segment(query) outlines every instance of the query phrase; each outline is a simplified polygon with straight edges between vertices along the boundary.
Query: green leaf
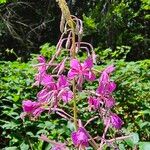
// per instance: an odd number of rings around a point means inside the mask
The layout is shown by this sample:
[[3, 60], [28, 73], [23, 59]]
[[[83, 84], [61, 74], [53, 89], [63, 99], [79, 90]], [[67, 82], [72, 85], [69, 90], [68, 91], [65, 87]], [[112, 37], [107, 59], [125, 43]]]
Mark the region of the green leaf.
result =
[[20, 149], [23, 150], [28, 150], [29, 149], [29, 145], [24, 143], [24, 142], [20, 145]]
[[119, 144], [119, 150], [126, 150], [124, 144]]
[[6, 0], [0, 0], [0, 5], [2, 3], [6, 3]]
[[150, 142], [140, 142], [139, 145], [139, 150], [150, 150]]
[[132, 147], [133, 147], [137, 144], [138, 144], [139, 140], [139, 136], [138, 133], [132, 133], [131, 136], [132, 137], [125, 140], [128, 145]]
[[2, 150], [17, 150], [17, 147], [13, 146], [15, 147], [7, 147]]
[[68, 121], [67, 126], [72, 132], [73, 130], [74, 132], [75, 128], [74, 124], [70, 121]]

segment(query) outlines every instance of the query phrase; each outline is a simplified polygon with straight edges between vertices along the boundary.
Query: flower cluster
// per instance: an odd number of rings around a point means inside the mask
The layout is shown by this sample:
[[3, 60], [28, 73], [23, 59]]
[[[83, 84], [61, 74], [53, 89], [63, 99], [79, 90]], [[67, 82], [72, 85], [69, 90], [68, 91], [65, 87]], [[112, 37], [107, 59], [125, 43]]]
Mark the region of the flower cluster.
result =
[[[101, 72], [94, 69], [94, 64], [96, 61], [96, 56], [94, 52], [93, 48], [90, 44], [85, 42], [81, 42], [82, 26], [82, 21], [76, 17], [70, 15], [66, 16], [68, 8], [62, 17], [66, 17], [64, 22], [66, 22], [63, 26], [61, 22], [61, 27], [62, 35], [56, 47], [56, 52], [48, 63], [43, 56], [38, 56], [38, 63], [36, 66], [38, 72], [35, 76], [35, 83], [32, 85], [42, 88], [37, 94], [37, 101], [28, 100], [24, 100], [22, 103], [23, 111], [22, 118], [27, 115], [32, 118], [36, 118], [41, 115], [42, 112], [48, 110], [49, 112], [54, 111], [59, 115], [64, 118], [73, 121], [75, 126], [75, 131], [71, 135], [72, 142], [75, 147], [79, 149], [84, 149], [91, 144], [95, 149], [99, 149], [98, 145], [88, 132], [85, 127], [92, 119], [85, 124], [85, 126], [81, 125], [81, 121], [77, 117], [77, 113], [76, 96], [82, 91], [87, 94], [87, 102], [90, 111], [95, 111], [103, 122], [105, 126], [104, 132], [101, 139], [100, 150], [105, 142], [105, 136], [109, 128], [112, 127], [116, 129], [120, 129], [123, 124], [123, 122], [117, 114], [113, 113], [111, 109], [115, 106], [115, 100], [112, 94], [116, 88], [116, 84], [110, 78], [111, 73], [116, 69], [113, 65], [109, 66]], [[68, 148], [64, 144], [56, 142], [49, 140], [46, 136], [42, 135], [40, 139], [41, 139], [50, 143], [53, 145], [52, 150], [67, 150]], [[73, 109], [74, 115], [73, 117], [69, 114], [60, 108], [60, 103], [68, 104], [70, 101], [74, 101], [74, 105]], [[84, 82], [89, 82], [98, 82], [99, 85], [95, 91], [84, 89], [83, 86]], [[56, 58], [60, 56], [60, 53], [63, 51], [62, 46], [65, 45], [65, 49], [71, 54], [63, 58], [61, 62], [57, 62]], [[82, 62], [76, 57], [79, 51], [80, 50], [86, 50], [87, 54], [87, 58]], [[58, 1], [61, 9], [67, 9], [66, 4], [61, 4], [61, 1]], [[69, 68], [66, 67], [66, 63], [71, 63]], [[77, 36], [79, 41], [75, 41]], [[65, 5], [65, 7], [62, 6]]]

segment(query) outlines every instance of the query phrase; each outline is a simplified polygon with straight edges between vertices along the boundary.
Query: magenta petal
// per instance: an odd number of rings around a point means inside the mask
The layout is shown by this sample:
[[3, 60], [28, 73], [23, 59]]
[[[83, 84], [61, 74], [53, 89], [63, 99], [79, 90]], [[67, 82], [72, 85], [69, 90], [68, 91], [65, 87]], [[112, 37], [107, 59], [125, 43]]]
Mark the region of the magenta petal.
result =
[[96, 91], [96, 93], [100, 94], [104, 94], [105, 92], [105, 85], [102, 83], [101, 83]]
[[74, 132], [71, 134], [72, 140], [74, 145], [77, 146], [78, 144], [78, 140], [76, 132]]
[[66, 103], [70, 101], [71, 99], [72, 101], [73, 96], [73, 92], [71, 91], [67, 91], [63, 93], [61, 97], [62, 97], [62, 100]]
[[109, 74], [115, 70], [115, 67], [112, 65], [111, 65], [107, 67], [104, 71], [108, 73]]
[[115, 105], [115, 101], [114, 98], [110, 97], [108, 99], [107, 97], [105, 101], [105, 105], [107, 108], [111, 108]]
[[60, 75], [58, 81], [57, 86], [58, 88], [62, 88], [68, 86], [68, 84], [66, 76], [62, 75]]
[[54, 79], [52, 78], [53, 77], [47, 74], [44, 74], [42, 77], [41, 81], [41, 85], [45, 86], [49, 86], [47, 85], [51, 86], [51, 84], [54, 84]]
[[70, 63], [70, 67], [73, 69], [78, 70], [80, 70], [81, 65], [79, 61], [76, 59], [72, 59]]
[[96, 78], [95, 74], [91, 71], [90, 70], [88, 74], [89, 75], [85, 74], [85, 79], [90, 81], [94, 81]]
[[70, 70], [69, 70], [68, 74], [68, 78], [71, 79], [72, 79], [79, 74], [76, 70], [72, 69]]
[[117, 129], [121, 128], [121, 127], [123, 124], [123, 122], [119, 116], [115, 114], [113, 114], [110, 116], [110, 120], [113, 127]]
[[45, 102], [49, 100], [51, 96], [52, 93], [47, 89], [45, 89], [47, 88], [43, 89], [39, 92], [37, 93], [37, 97], [38, 101], [43, 102]]
[[39, 107], [33, 111], [33, 116], [36, 117], [40, 116], [41, 114], [45, 109], [44, 109], [40, 107]]
[[108, 87], [107, 85], [108, 90], [110, 93], [114, 91], [116, 88], [116, 84], [113, 82], [108, 83]]
[[23, 102], [22, 100], [22, 105], [24, 113], [25, 112], [30, 113], [36, 108], [38, 103], [36, 102], [34, 102], [30, 100], [24, 100]]
[[93, 61], [91, 57], [87, 58], [84, 62], [84, 67], [87, 68], [92, 68], [93, 66]]
[[40, 56], [39, 55], [37, 59], [39, 63], [46, 63], [46, 62], [45, 58], [41, 55]]
[[74, 145], [78, 147], [81, 146], [87, 147], [88, 145], [88, 137], [84, 129], [85, 128], [79, 127], [77, 131], [72, 133], [71, 136], [72, 140]]
[[100, 104], [100, 100], [92, 97], [91, 96], [88, 100], [89, 107], [94, 109], [95, 110], [99, 108]]
[[104, 71], [104, 73], [103, 71], [99, 80], [99, 83], [104, 82], [102, 83], [106, 83], [110, 81], [109, 75]]

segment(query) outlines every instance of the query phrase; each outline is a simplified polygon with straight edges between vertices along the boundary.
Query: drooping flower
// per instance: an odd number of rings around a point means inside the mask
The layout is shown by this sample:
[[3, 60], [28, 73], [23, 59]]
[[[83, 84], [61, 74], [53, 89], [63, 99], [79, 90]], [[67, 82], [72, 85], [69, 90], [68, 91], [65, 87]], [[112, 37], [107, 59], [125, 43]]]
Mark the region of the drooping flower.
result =
[[65, 69], [65, 65], [66, 61], [68, 58], [67, 57], [59, 63], [53, 70], [52, 72], [53, 72], [57, 71], [57, 75], [60, 75]]
[[38, 105], [37, 102], [34, 102], [30, 100], [24, 100], [22, 103], [23, 111], [27, 113], [31, 113], [36, 109]]
[[96, 78], [94, 73], [93, 73], [91, 69], [92, 69], [93, 65], [93, 61], [91, 57], [87, 58], [84, 62], [85, 63], [81, 63], [76, 59], [72, 59], [70, 63], [70, 66], [71, 68], [68, 73], [68, 78], [71, 79], [75, 79], [73, 78], [77, 77], [77, 83], [79, 87], [82, 87], [82, 84], [84, 80], [85, 79], [89, 81], [92, 81], [96, 79], [94, 78]]
[[35, 117], [36, 118], [46, 109], [43, 108], [41, 103], [34, 101], [34, 102], [30, 100], [25, 100], [22, 102], [23, 112], [24, 110], [24, 115], [22, 113], [23, 119], [24, 117], [24, 116], [29, 115]]
[[84, 128], [83, 127], [79, 127], [77, 131], [72, 133], [71, 137], [74, 145], [77, 147], [87, 147], [88, 145], [88, 136]]
[[123, 123], [122, 119], [116, 114], [115, 113], [111, 113], [110, 116], [105, 119], [104, 122], [105, 126], [106, 124], [110, 124], [108, 125], [114, 127], [112, 128], [120, 129], [122, 127]]
[[122, 127], [123, 123], [122, 119], [116, 114], [112, 113], [114, 114], [111, 114], [110, 119], [110, 121], [113, 127], [117, 129], [120, 129]]
[[93, 97], [89, 97], [88, 102], [90, 109], [94, 108], [93, 109], [95, 110], [99, 108], [100, 106], [100, 99]]

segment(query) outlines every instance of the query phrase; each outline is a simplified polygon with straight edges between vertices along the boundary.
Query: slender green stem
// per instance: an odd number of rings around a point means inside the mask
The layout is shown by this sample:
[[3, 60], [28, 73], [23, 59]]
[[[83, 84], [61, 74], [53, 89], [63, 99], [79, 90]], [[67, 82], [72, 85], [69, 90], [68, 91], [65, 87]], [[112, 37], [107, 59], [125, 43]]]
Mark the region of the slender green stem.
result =
[[[77, 122], [77, 113], [76, 98], [76, 82], [74, 78], [73, 80], [73, 107], [74, 117], [74, 121], [75, 129], [77, 130], [78, 127]], [[72, 47], [71, 52], [72, 50], [72, 58], [75, 58], [76, 57], [75, 46], [75, 33], [73, 25], [73, 22], [72, 25]]]

